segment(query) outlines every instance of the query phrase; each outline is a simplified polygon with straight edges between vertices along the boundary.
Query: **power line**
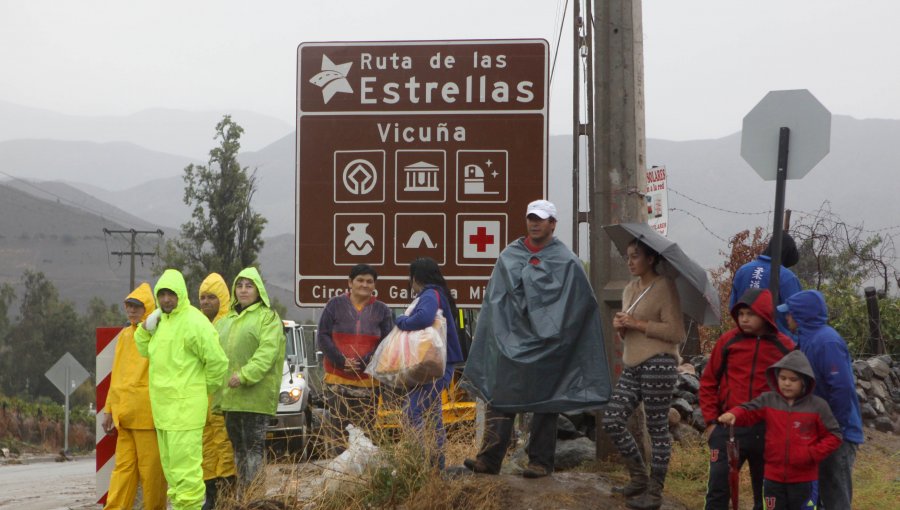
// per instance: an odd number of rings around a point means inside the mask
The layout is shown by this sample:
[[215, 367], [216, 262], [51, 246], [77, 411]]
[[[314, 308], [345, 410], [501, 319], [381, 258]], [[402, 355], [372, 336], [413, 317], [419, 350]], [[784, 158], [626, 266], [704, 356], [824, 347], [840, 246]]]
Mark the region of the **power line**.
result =
[[668, 190], [692, 202], [702, 206], [722, 212], [740, 215], [769, 215], [773, 212], [770, 210], [767, 211], [753, 212], [738, 211], [726, 209], [706, 203], [686, 195], [670, 187], [669, 186]]
[[690, 216], [697, 220], [706, 231], [716, 238], [723, 242], [728, 243], [728, 241], [717, 234], [710, 229], [700, 217], [693, 213], [683, 209], [675, 208], [670, 208], [670, 212], [680, 212]]
[[565, 22], [565, 17], [567, 10], [568, 0], [566, 0], [564, 7], [563, 13], [559, 25], [559, 31], [554, 54], [548, 86], [552, 85], [552, 82], [560, 44], [563, 29]]

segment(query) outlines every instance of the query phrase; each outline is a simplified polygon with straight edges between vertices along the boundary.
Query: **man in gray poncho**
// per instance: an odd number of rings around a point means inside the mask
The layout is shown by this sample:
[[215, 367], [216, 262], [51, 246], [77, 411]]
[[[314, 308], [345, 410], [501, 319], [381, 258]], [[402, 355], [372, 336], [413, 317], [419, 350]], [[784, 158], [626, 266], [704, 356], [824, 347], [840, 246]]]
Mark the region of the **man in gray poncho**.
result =
[[530, 427], [530, 438], [526, 450], [530, 461], [522, 476], [533, 478], [546, 476], [553, 472], [558, 413], [598, 408], [607, 403], [612, 388], [601, 331], [598, 305], [581, 262], [573, 252], [553, 236], [557, 221], [556, 206], [545, 200], [537, 200], [529, 204], [526, 215], [528, 233], [503, 250], [492, 273], [478, 321], [475, 337], [464, 374], [467, 387], [488, 403], [484, 441], [476, 458], [464, 460], [465, 467], [477, 473], [498, 474], [510, 441], [515, 413], [534, 412]]

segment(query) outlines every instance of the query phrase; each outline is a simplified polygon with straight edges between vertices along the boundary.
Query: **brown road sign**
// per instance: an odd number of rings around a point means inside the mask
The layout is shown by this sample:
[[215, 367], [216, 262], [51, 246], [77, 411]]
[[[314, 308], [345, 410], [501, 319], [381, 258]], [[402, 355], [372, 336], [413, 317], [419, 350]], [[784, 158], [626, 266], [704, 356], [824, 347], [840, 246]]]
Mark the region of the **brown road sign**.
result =
[[394, 307], [409, 304], [408, 265], [417, 257], [426, 256], [437, 260], [460, 307], [479, 307], [486, 284], [500, 250], [525, 233], [524, 211], [530, 201], [547, 195], [548, 45], [544, 40], [463, 41], [304, 43], [298, 47], [297, 207], [296, 300], [299, 306], [322, 306], [333, 296], [345, 292], [350, 268], [359, 263], [371, 264], [379, 272], [379, 299]]

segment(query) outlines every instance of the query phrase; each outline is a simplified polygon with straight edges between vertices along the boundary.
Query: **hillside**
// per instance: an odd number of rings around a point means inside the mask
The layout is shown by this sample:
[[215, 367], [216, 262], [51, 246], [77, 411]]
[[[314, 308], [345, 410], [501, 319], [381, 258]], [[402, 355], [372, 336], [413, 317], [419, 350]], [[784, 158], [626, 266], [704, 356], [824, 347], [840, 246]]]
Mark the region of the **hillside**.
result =
[[[0, 101], [0, 141], [33, 139], [46, 140], [103, 142], [129, 142], [151, 150], [190, 158], [205, 159], [210, 148], [215, 126], [226, 112], [232, 114], [233, 119], [245, 129], [242, 144], [246, 150], [257, 150], [291, 131], [293, 127], [278, 119], [248, 111], [188, 111], [158, 108], [145, 110], [128, 115], [112, 116], [82, 116], [61, 114], [56, 112]], [[85, 182], [92, 182], [93, 175], [88, 172]], [[47, 179], [35, 174], [35, 178]]]

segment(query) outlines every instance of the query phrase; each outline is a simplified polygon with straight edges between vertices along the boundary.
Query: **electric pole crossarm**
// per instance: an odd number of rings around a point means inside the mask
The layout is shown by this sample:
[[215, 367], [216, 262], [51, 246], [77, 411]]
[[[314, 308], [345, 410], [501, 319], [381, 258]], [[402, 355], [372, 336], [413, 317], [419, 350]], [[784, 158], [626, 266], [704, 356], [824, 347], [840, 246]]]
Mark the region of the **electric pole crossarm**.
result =
[[157, 235], [161, 237], [165, 234], [161, 229], [152, 230], [138, 230], [134, 229], [120, 230], [114, 230], [103, 228], [104, 235], [123, 234], [130, 234], [130, 251], [119, 251], [111, 252], [112, 255], [125, 256], [130, 256], [130, 283], [129, 292], [135, 288], [135, 256], [151, 256], [156, 254], [153, 252], [140, 252], [136, 251], [136, 239], [138, 235]]

